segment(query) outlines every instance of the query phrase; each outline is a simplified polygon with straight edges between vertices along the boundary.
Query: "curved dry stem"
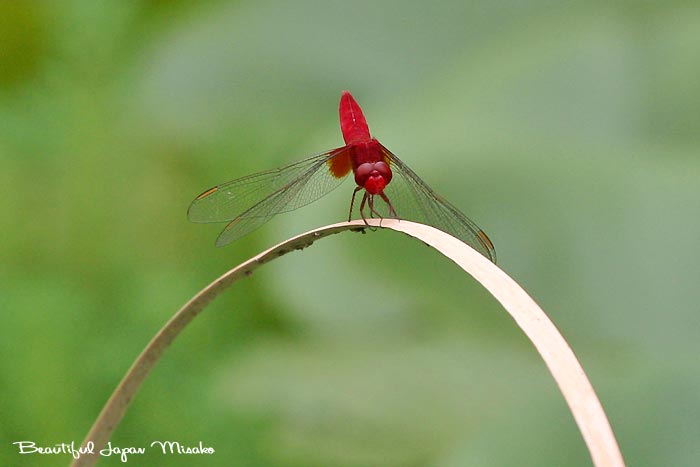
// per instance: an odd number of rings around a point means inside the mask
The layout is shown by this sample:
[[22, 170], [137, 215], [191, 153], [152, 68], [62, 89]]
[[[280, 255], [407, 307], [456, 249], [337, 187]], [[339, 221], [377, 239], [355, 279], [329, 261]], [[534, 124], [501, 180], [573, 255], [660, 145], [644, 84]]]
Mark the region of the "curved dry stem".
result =
[[[548, 317], [518, 284], [493, 263], [459, 240], [432, 227], [405, 221], [368, 219], [369, 225], [402, 232], [418, 239], [433, 247], [449, 258], [480, 282], [504, 307], [534, 344], [559, 386], [580, 429], [596, 467], [624, 467], [624, 462], [605, 414], [590, 383], [571, 349]], [[95, 465], [100, 452], [111, 436], [141, 384], [167, 348], [188, 323], [202, 311], [207, 304], [238, 280], [251, 274], [258, 267], [289, 252], [309, 247], [316, 240], [347, 230], [362, 231], [367, 227], [363, 221], [353, 221], [326, 226], [291, 238], [246, 261], [218, 278], [185, 304], [165, 325], [144, 349], [117, 387], [101, 412], [81, 446], [84, 453], [72, 463], [72, 467]]]

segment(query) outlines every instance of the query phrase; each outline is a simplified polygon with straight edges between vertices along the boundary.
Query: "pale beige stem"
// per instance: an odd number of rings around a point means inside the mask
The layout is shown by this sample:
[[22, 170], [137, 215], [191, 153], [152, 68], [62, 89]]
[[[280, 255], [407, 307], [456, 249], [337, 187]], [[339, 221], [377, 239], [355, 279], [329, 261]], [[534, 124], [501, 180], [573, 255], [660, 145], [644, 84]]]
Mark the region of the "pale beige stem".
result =
[[[390, 219], [379, 220], [367, 219], [372, 226], [392, 229], [413, 236], [438, 250], [479, 281], [504, 307], [534, 344], [557, 382], [582, 433], [596, 467], [623, 467], [624, 463], [608, 421], [592, 387], [571, 349], [547, 316], [519, 285], [499, 268], [477, 252], [452, 236], [425, 225]], [[123, 378], [106, 404], [83, 442], [82, 447], [92, 445], [92, 454], [83, 454], [70, 465], [74, 467], [94, 465], [99, 457], [99, 452], [110, 438], [143, 381], [167, 348], [188, 323], [203, 310], [206, 305], [236, 281], [251, 274], [257, 267], [288, 252], [305, 248], [318, 239], [347, 230], [363, 230], [366, 226], [361, 220], [326, 226], [291, 238], [246, 261], [218, 278], [189, 301], [171, 318], [146, 347]]]
[[402, 221], [383, 221], [381, 226], [406, 233], [421, 240], [436, 249], [449, 258], [478, 281], [499, 301], [533, 343], [559, 386], [586, 442], [595, 467], [624, 467], [624, 462], [615, 438], [604, 411], [584, 371], [573, 352], [553, 323], [544, 312], [524, 290], [509, 276], [501, 269], [477, 252], [452, 236], [428, 226]]

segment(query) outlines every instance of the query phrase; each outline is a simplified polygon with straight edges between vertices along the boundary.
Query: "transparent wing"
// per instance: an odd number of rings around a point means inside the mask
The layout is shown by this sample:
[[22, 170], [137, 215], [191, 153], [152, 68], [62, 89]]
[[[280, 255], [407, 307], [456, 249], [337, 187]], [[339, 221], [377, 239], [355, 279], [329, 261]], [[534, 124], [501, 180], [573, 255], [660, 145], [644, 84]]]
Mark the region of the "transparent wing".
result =
[[188, 216], [191, 221], [205, 223], [231, 221], [217, 239], [216, 246], [223, 246], [251, 232], [261, 226], [276, 214], [293, 210], [313, 202], [331, 191], [342, 183], [343, 177], [338, 178], [329, 169], [328, 162], [336, 156], [347, 157], [346, 148], [343, 147], [309, 157], [303, 160], [280, 168], [258, 173], [231, 181], [212, 188], [199, 195], [190, 205]]
[[[488, 237], [474, 222], [446, 200], [437, 194], [416, 174], [395, 155], [382, 146], [383, 151], [391, 166], [393, 175], [392, 179], [384, 191], [392, 204], [399, 218], [418, 222], [433, 226], [460, 239], [475, 249], [495, 263], [496, 257], [494, 246]], [[375, 207], [382, 217], [390, 218], [388, 207], [379, 197], [375, 197]]]
[[[205, 191], [195, 198], [188, 210], [188, 217], [190, 221], [198, 223], [209, 223], [230, 221], [240, 216], [249, 216], [248, 212], [252, 208], [277, 192], [309, 179], [310, 175], [323, 167], [325, 163], [342, 152], [344, 148], [340, 148], [318, 154], [297, 162], [285, 166], [236, 179], [216, 186]], [[296, 209], [321, 197], [337, 185], [327, 188], [328, 183], [336, 180], [332, 174], [326, 171], [326, 175], [333, 180], [328, 180], [323, 183], [323, 176], [319, 177], [320, 186], [308, 188], [304, 197], [287, 207], [286, 211]]]

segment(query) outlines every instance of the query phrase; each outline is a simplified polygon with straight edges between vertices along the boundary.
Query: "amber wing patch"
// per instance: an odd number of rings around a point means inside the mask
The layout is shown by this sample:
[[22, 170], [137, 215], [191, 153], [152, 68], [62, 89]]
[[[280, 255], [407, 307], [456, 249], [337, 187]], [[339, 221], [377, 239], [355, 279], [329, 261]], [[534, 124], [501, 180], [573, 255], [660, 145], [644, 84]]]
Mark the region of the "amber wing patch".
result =
[[350, 154], [350, 150], [348, 148], [344, 148], [338, 151], [335, 155], [326, 162], [332, 175], [336, 178], [342, 178], [346, 176], [351, 171], [352, 167], [352, 163]]

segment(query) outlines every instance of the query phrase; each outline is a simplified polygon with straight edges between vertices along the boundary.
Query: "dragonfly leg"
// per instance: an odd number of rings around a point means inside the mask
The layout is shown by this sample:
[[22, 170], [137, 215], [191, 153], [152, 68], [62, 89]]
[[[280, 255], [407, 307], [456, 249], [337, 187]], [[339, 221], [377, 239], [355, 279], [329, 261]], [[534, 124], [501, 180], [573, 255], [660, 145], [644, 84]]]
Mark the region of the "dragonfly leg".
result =
[[360, 207], [360, 214], [365, 224], [368, 225], [365, 215], [364, 211], [365, 205], [369, 198], [370, 210], [370, 215], [371, 213], [371, 206], [372, 202], [371, 197], [368, 192], [365, 192]]
[[[361, 212], [364, 222], [368, 225], [364, 212], [364, 207], [367, 203], [369, 210], [370, 214], [370, 218], [375, 218], [375, 215], [381, 219], [381, 215], [375, 210], [374, 203], [374, 195], [369, 193], [370, 192], [365, 192], [361, 206]], [[375, 229], [370, 226], [370, 230], [374, 231]]]
[[[357, 186], [353, 192], [353, 194], [351, 200], [350, 209], [348, 218], [348, 222], [350, 222], [352, 215], [354, 205], [355, 197], [358, 191], [359, 191], [364, 188], [360, 186]], [[364, 216], [362, 212], [364, 204], [364, 197], [363, 200], [361, 204], [360, 211], [361, 214], [364, 221]]]
[[398, 216], [394, 208], [386, 194], [383, 191], [379, 193], [381, 197], [386, 203], [388, 207], [389, 211], [389, 215], [393, 218], [398, 218]]
[[[365, 211], [365, 205], [369, 209], [369, 218], [377, 218], [382, 219], [382, 214], [376, 210], [374, 203], [374, 195], [366, 191], [365, 192], [359, 209], [362, 220], [368, 225], [367, 218]], [[389, 207], [389, 215], [395, 218], [397, 217], [396, 213], [387, 196], [383, 192], [379, 194]], [[351, 213], [356, 193], [363, 187], [357, 187], [354, 192], [351, 204]]]
[[370, 215], [373, 219], [376, 215], [376, 217], [381, 219], [382, 215], [375, 209], [374, 202], [374, 195], [370, 195], [369, 197], [369, 201]]

